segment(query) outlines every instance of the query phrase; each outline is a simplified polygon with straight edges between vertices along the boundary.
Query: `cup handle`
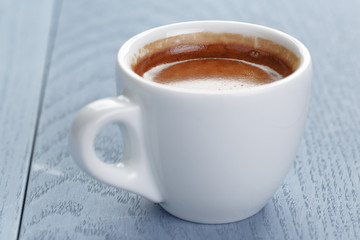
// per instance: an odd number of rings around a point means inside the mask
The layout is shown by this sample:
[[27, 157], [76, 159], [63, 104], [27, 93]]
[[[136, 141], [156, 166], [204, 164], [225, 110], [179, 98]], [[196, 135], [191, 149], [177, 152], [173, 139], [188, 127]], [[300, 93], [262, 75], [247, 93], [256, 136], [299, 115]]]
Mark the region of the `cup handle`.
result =
[[[141, 108], [123, 95], [118, 97], [113, 97], [101, 99], [86, 106], [78, 113], [71, 127], [69, 140], [71, 153], [75, 161], [83, 170], [99, 180], [106, 183], [138, 194], [158, 203], [162, 201], [162, 197], [153, 176], [146, 151], [143, 128], [141, 118]], [[124, 150], [123, 159], [120, 163], [114, 164], [107, 164], [100, 160], [96, 155], [94, 148], [94, 139], [103, 126], [110, 123], [119, 123], [124, 141]]]

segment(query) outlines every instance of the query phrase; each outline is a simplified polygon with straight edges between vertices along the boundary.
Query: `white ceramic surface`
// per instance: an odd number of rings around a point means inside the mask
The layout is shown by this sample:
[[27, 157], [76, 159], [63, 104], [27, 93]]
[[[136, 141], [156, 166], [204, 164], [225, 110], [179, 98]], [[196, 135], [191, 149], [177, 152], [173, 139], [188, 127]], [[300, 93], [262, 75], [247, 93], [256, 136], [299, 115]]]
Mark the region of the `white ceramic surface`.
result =
[[[293, 161], [303, 132], [309, 100], [311, 76], [311, 60], [309, 52], [299, 41], [288, 35], [273, 29], [246, 23], [218, 21], [202, 21], [174, 24], [152, 29], [135, 36], [124, 44], [119, 51], [117, 62], [117, 82], [119, 97], [102, 99], [88, 105], [77, 116], [72, 126], [70, 136], [70, 145], [74, 159], [82, 168], [94, 177], [106, 183], [134, 192], [160, 204], [166, 210], [176, 216], [186, 220], [203, 223], [223, 223], [241, 220], [258, 212], [267, 202], [281, 184]], [[147, 81], [133, 72], [130, 66], [131, 59], [139, 48], [152, 41], [179, 34], [202, 31], [238, 33], [265, 38], [280, 44], [292, 51], [301, 58], [301, 64], [293, 74], [279, 81], [254, 88], [228, 92], [208, 92], [175, 88]], [[104, 163], [97, 158], [93, 146], [94, 139], [101, 128], [105, 125], [117, 121], [121, 127], [125, 145], [124, 160], [115, 166]]]

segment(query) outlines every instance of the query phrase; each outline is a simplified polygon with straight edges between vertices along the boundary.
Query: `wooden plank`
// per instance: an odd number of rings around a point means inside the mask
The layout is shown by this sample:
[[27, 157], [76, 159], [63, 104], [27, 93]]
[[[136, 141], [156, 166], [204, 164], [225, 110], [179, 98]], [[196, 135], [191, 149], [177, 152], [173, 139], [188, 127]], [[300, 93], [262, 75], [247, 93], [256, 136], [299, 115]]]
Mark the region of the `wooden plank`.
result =
[[[359, 204], [360, 184], [360, 100], [358, 79], [360, 79], [360, 49], [355, 47], [360, 36], [360, 31], [352, 26], [360, 25], [357, 13], [359, 2], [355, 0], [349, 1], [345, 4], [337, 3], [330, 4], [326, 1], [271, 1], [262, 0], [254, 2], [228, 1], [183, 0], [179, 1], [154, 0], [151, 4], [143, 0], [121, 2], [114, 0], [99, 2], [82, 0], [74, 1], [65, 0], [62, 6], [58, 29], [36, 142], [21, 232], [21, 239], [321, 239], [360, 239], [360, 208]], [[283, 184], [263, 210], [253, 217], [237, 223], [218, 225], [204, 225], [185, 222], [169, 215], [158, 206], [136, 195], [102, 184], [84, 174], [74, 163], [69, 155], [67, 139], [70, 124], [76, 112], [82, 107], [93, 100], [115, 94], [114, 72], [114, 62], [118, 48], [129, 37], [148, 28], [168, 23], [193, 19], [226, 19], [258, 23], [277, 28], [298, 37], [309, 47], [314, 59], [314, 82], [308, 124], [294, 164]], [[99, 138], [96, 145], [100, 154], [113, 161], [122, 156], [117, 148], [122, 143], [116, 130], [110, 125]]]
[[7, 0], [0, 2], [0, 137], [0, 239], [16, 239], [21, 217], [29, 167], [39, 106], [39, 102], [41, 98], [41, 90], [46, 63], [46, 58], [49, 35], [50, 31], [53, 6], [53, 1], [43, 0], [32, 1], [22, 0], [15, 1]]

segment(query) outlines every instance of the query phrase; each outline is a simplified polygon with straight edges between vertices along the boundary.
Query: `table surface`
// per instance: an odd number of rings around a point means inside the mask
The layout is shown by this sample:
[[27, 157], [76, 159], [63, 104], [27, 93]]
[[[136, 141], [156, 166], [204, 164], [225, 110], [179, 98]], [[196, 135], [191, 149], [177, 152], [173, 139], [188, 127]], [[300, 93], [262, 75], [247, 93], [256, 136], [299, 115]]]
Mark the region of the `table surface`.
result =
[[[341, 1], [314, 0], [292, 1], [198, 0], [156, 1], [134, 0], [130, 1], [44, 0], [0, 0], [0, 239], [8, 240], [17, 239], [360, 239], [360, 40], [360, 0]], [[264, 208], [257, 214], [245, 220], [231, 224], [213, 225], [195, 224], [178, 219], [168, 214], [156, 204], [136, 195], [101, 183], [91, 178], [77, 167], [69, 154], [68, 143], [69, 127], [76, 113], [86, 104], [103, 97], [115, 95], [115, 58], [119, 47], [130, 37], [149, 28], [175, 22], [207, 19], [233, 20], [260, 24], [278, 29], [295, 36], [309, 48], [313, 58], [313, 81], [309, 113], [305, 132], [294, 163], [283, 184]], [[121, 135], [115, 126], [110, 125], [101, 131], [95, 142], [97, 153], [104, 159], [115, 162], [121, 158]]]

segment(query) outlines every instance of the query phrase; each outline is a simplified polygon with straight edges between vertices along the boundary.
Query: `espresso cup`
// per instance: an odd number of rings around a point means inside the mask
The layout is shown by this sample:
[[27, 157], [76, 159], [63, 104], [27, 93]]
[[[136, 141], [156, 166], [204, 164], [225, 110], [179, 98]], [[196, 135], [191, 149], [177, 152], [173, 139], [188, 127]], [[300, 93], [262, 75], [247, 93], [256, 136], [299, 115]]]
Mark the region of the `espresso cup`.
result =
[[[168, 212], [182, 219], [195, 222], [212, 224], [238, 221], [253, 215], [262, 209], [281, 184], [293, 162], [303, 133], [309, 100], [311, 76], [311, 57], [305, 46], [294, 38], [284, 33], [267, 27], [239, 22], [215, 21], [199, 21], [166, 25], [143, 32], [128, 40], [120, 49], [117, 56], [117, 92], [119, 96], [101, 99], [86, 106], [77, 114], [70, 131], [70, 147], [73, 158], [83, 170], [102, 182], [133, 192], [161, 205]], [[268, 40], [274, 44], [269, 50], [281, 54], [274, 46], [290, 50], [299, 60], [292, 74], [278, 81], [253, 87], [227, 91], [201, 91], [194, 89], [183, 89], [150, 81], [133, 72], [134, 61], [146, 53], [144, 46], [161, 39], [199, 32], [240, 34], [258, 44], [257, 38]], [[94, 139], [102, 128], [109, 123], [118, 123], [121, 130], [124, 144], [123, 158], [118, 164], [107, 164], [98, 158], [94, 149]], [[181, 43], [181, 37], [176, 42]]]

